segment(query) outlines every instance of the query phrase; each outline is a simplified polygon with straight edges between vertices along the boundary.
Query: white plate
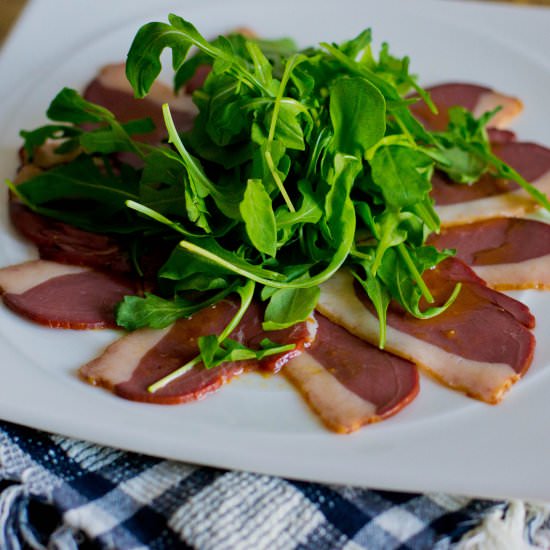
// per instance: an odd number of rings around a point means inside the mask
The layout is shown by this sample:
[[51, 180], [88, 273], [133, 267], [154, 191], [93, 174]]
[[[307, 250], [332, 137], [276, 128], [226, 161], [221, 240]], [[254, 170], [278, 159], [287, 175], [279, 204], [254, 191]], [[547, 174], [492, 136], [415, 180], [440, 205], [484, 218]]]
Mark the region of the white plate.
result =
[[[412, 491], [440, 491], [492, 497], [525, 497], [550, 500], [550, 482], [544, 458], [550, 455], [550, 430], [548, 421], [550, 384], [550, 342], [545, 339], [545, 323], [550, 321], [550, 294], [527, 292], [517, 294], [536, 312], [538, 347], [532, 368], [499, 407], [490, 407], [447, 390], [422, 377], [420, 397], [396, 417], [347, 437], [327, 432], [283, 379], [245, 376], [200, 402], [184, 406], [164, 407], [128, 402], [78, 381], [75, 370], [116, 336], [113, 332], [78, 332], [46, 329], [23, 321], [0, 306], [0, 418], [35, 427], [130, 450], [206, 464], [306, 479]], [[340, 0], [329, 4], [314, 0], [202, 2], [199, 8], [188, 2], [157, 2], [155, 7], [143, 0], [86, 3], [86, 14], [73, 0], [33, 2], [0, 58], [3, 88], [0, 98], [0, 158], [3, 176], [10, 177], [15, 172], [19, 128], [32, 128], [44, 122], [44, 111], [51, 98], [63, 86], [82, 87], [103, 63], [123, 60], [135, 30], [142, 21], [163, 19], [170, 9], [193, 21], [207, 37], [246, 24], [266, 36], [292, 35], [303, 45], [352, 37], [365, 26], [373, 26], [376, 41], [388, 40], [397, 54], [412, 54], [413, 70], [423, 75], [422, 83], [452, 79], [475, 80], [524, 98], [527, 110], [516, 127], [521, 137], [550, 144], [550, 111], [545, 90], [550, 89], [549, 35], [550, 11], [506, 8], [453, 2]], [[33, 251], [9, 228], [4, 211], [0, 239], [0, 265], [14, 264], [33, 255]], [[14, 83], [8, 91], [6, 81]]]

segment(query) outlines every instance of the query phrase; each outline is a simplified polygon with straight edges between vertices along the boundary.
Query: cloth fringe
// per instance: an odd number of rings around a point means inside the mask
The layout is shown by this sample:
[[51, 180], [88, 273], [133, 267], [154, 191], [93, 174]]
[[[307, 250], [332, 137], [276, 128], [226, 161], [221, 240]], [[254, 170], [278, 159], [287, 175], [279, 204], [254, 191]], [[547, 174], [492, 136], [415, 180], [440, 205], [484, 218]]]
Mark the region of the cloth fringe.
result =
[[465, 534], [457, 545], [455, 550], [548, 550], [550, 546], [550, 504], [538, 504], [513, 500], [503, 509], [497, 509], [488, 514], [483, 520], [480, 525]]

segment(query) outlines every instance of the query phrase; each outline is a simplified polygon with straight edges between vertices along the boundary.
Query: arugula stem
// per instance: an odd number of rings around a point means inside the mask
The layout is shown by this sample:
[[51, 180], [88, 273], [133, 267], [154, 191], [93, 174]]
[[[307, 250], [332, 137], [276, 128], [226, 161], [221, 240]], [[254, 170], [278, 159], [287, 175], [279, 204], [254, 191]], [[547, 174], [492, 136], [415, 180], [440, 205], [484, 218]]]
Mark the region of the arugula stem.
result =
[[19, 192], [15, 183], [9, 179], [5, 179], [4, 182], [10, 191], [26, 206], [32, 210], [36, 212], [36, 209], [32, 203], [26, 199], [26, 197]]
[[[324, 270], [310, 278], [305, 282], [292, 282], [284, 281], [284, 275], [279, 274], [282, 280], [259, 276], [244, 268], [240, 267], [212, 252], [189, 241], [183, 240], [179, 241], [179, 246], [192, 253], [200, 256], [232, 272], [266, 286], [277, 288], [307, 288], [321, 284], [328, 279], [339, 269], [346, 259], [352, 247], [354, 238], [355, 224], [353, 223], [348, 229], [348, 234], [347, 238], [343, 239], [328, 265]], [[134, 201], [126, 201], [127, 206], [156, 220], [172, 228], [182, 234], [190, 235], [177, 224], [155, 211]], [[277, 274], [272, 271], [268, 273]]]
[[550, 211], [550, 201], [547, 196], [533, 185], [527, 181], [513, 168], [505, 163], [495, 155], [491, 153], [489, 156], [490, 161], [497, 169], [500, 175], [511, 179], [523, 188], [526, 192], [530, 194], [532, 198], [547, 210]]
[[379, 349], [384, 349], [387, 335], [387, 308], [389, 304], [389, 300], [385, 303], [383, 303], [380, 295], [378, 300], [374, 299], [374, 296], [369, 295], [369, 288], [368, 281], [363, 280], [356, 271], [352, 270], [352, 274], [357, 281], [359, 282], [366, 292], [375, 308], [379, 323], [379, 340], [378, 345]]
[[423, 280], [406, 247], [404, 243], [400, 243], [396, 248], [407, 267], [414, 280], [419, 287], [423, 296], [429, 303], [433, 303], [434, 299], [431, 293], [426, 284]]
[[235, 265], [208, 250], [188, 241], [183, 240], [179, 242], [179, 246], [190, 252], [198, 255], [230, 271], [264, 285], [269, 287], [278, 288], [309, 288], [321, 284], [327, 280], [339, 269], [346, 259], [353, 243], [353, 233], [350, 242], [344, 240], [336, 251], [331, 261], [325, 269], [319, 273], [311, 277], [307, 281], [299, 282], [279, 281], [259, 276], [245, 269]]
[[438, 215], [433, 206], [430, 202], [426, 201], [421, 203], [416, 203], [413, 207], [414, 212], [420, 217], [431, 231], [439, 234], [440, 230], [440, 220]]
[[280, 178], [273, 161], [271, 150], [275, 135], [276, 128], [279, 115], [280, 107], [284, 92], [294, 66], [294, 62], [298, 59], [298, 56], [294, 56], [286, 62], [285, 68], [274, 103], [268, 136], [266, 144], [265, 158], [273, 178], [287, 205], [290, 212], [297, 212]]
[[179, 368], [148, 387], [147, 390], [150, 393], [154, 393], [188, 372], [201, 361], [201, 357], [202, 356], [198, 355]]
[[243, 287], [240, 287], [237, 291], [241, 298], [241, 305], [239, 310], [230, 322], [221, 333], [218, 338], [219, 343], [223, 342], [239, 324], [251, 303], [254, 294], [255, 284], [252, 280], [247, 280]]
[[406, 126], [397, 112], [394, 114], [394, 118], [402, 132], [406, 136], [410, 143], [416, 146], [416, 142], [414, 138], [411, 134]]
[[178, 223], [172, 221], [161, 214], [150, 208], [135, 201], [131, 200], [126, 200], [125, 205], [129, 208], [147, 216], [162, 224], [166, 225], [179, 233], [184, 235], [188, 237], [196, 237], [198, 236], [188, 231], [184, 228]]
[[285, 188], [283, 183], [280, 178], [276, 168], [274, 164], [272, 156], [270, 151], [266, 149], [264, 155], [272, 176], [277, 186], [283, 197], [288, 208], [292, 212], [297, 212]]

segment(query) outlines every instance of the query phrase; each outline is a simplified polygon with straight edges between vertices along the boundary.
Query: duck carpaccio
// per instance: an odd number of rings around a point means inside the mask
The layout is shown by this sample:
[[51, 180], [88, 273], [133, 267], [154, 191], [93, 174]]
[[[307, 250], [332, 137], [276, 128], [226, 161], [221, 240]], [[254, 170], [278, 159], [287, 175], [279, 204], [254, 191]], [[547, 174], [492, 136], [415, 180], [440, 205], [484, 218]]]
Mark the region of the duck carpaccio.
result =
[[432, 234], [427, 242], [439, 249], [456, 249], [456, 257], [468, 264], [490, 287], [500, 290], [535, 289], [550, 289], [550, 225], [537, 220], [518, 218], [494, 218], [474, 223], [454, 226], [443, 229], [440, 234]]
[[280, 370], [288, 360], [303, 350], [316, 335], [311, 322], [305, 322], [283, 331], [266, 332], [261, 329], [261, 308], [255, 305], [251, 306], [231, 336], [240, 343], [255, 348], [264, 337], [276, 342], [295, 344], [294, 350], [258, 361], [227, 362], [207, 370], [201, 363], [192, 367], [176, 380], [153, 393], [148, 391], [148, 387], [190, 361], [198, 354], [198, 337], [214, 334], [219, 335], [238, 310], [238, 302], [224, 300], [187, 318], [180, 319], [165, 329], [140, 329], [124, 336], [106, 349], [104, 353], [80, 369], [81, 377], [91, 383], [112, 390], [115, 394], [131, 400], [163, 404], [175, 404], [196, 400], [217, 389], [228, 381], [248, 370], [262, 369], [271, 372]]
[[[323, 289], [319, 312], [313, 320], [277, 334], [267, 334], [272, 340], [297, 344], [294, 351], [265, 361], [231, 362], [207, 370], [199, 363], [174, 382], [152, 394], [147, 387], [197, 355], [197, 336], [220, 332], [236, 309], [229, 299], [163, 329], [141, 329], [125, 335], [80, 369], [81, 378], [130, 400], [168, 404], [198, 400], [246, 371], [260, 369], [272, 372], [282, 371], [329, 429], [346, 434], [363, 425], [385, 419], [407, 406], [419, 392], [419, 374], [415, 363], [448, 386], [493, 404], [501, 399], [508, 387], [523, 375], [529, 366], [534, 346], [532, 317], [526, 307], [489, 289], [462, 264], [453, 264], [427, 276], [439, 280], [442, 297], [457, 280], [467, 289], [460, 296], [460, 312], [430, 321], [410, 322], [397, 307], [391, 309], [388, 319], [388, 348], [402, 358], [379, 349], [368, 342], [377, 343], [377, 321], [370, 306], [357, 296], [346, 271], [339, 272]], [[139, 293], [143, 286], [128, 279], [132, 269], [126, 244], [118, 237], [97, 235], [36, 214], [12, 197], [9, 208], [13, 225], [37, 246], [42, 260], [0, 270], [4, 302], [15, 311], [36, 322], [63, 328], [114, 327], [114, 306], [123, 295]], [[424, 121], [435, 127], [441, 124], [453, 100], [480, 113], [499, 104], [505, 106], [490, 132], [492, 141], [517, 164], [516, 168], [531, 181], [543, 178], [547, 169], [545, 151], [529, 144], [516, 144], [514, 134], [502, 128], [522, 109], [519, 100], [470, 84], [447, 84], [431, 89], [441, 117]], [[157, 83], [148, 100], [137, 102], [123, 76], [124, 68], [121, 64], [105, 67], [85, 90], [85, 97], [110, 109], [122, 120], [151, 116], [158, 130], [146, 138], [149, 142], [160, 142], [165, 138], [159, 104], [169, 99], [177, 126], [184, 129], [191, 126], [195, 112], [189, 95], [174, 97], [170, 89]], [[261, 328], [261, 307], [254, 305], [232, 337], [253, 348], [266, 334]], [[54, 154], [54, 145], [48, 144], [20, 172], [19, 181], [71, 158]], [[462, 202], [487, 198], [484, 191], [472, 199], [446, 199], [436, 181], [434, 194], [439, 211]], [[483, 313], [494, 319], [501, 330], [475, 330]], [[470, 329], [484, 336], [483, 353], [470, 350]], [[492, 191], [492, 196], [510, 194], [510, 202], [522, 201], [521, 194], [505, 185], [504, 191]], [[71, 292], [71, 313], [59, 293]], [[419, 103], [413, 108], [420, 119], [426, 118]], [[79, 278], [91, 292], [79, 293]], [[89, 308], [91, 296], [102, 308]], [[465, 193], [477, 193], [472, 185]]]
[[43, 260], [35, 260], [0, 269], [0, 288], [5, 305], [20, 315], [35, 322], [54, 328], [82, 329], [103, 328], [116, 328], [114, 309], [124, 296], [135, 294], [137, 285], [134, 280], [83, 267], [64, 264]]
[[[519, 302], [487, 287], [465, 264], [455, 259], [447, 259], [435, 269], [425, 273], [424, 278], [438, 303], [444, 303], [456, 283], [462, 283], [462, 288], [454, 303], [443, 313], [432, 319], [418, 320], [393, 302], [388, 311], [386, 349], [413, 362], [446, 386], [488, 403], [498, 403], [512, 384], [525, 374], [531, 363], [536, 342], [531, 331], [535, 321], [528, 308]], [[325, 315], [359, 337], [376, 344], [379, 338], [378, 320], [372, 306], [363, 293], [358, 293], [352, 274], [342, 270], [323, 285], [318, 308]]]
[[317, 337], [310, 347], [286, 365], [284, 373], [304, 397], [307, 403], [329, 428], [339, 433], [348, 433], [356, 430], [366, 424], [380, 421], [397, 413], [415, 398], [419, 390], [419, 381], [418, 370], [413, 363], [386, 352], [353, 335], [340, 326], [317, 313], [316, 318], [318, 324]]
[[411, 111], [426, 127], [433, 131], [445, 131], [449, 121], [449, 109], [456, 106], [465, 107], [477, 118], [489, 111], [500, 108], [490, 122], [490, 127], [498, 129], [504, 129], [523, 111], [523, 104], [518, 98], [503, 94], [487, 87], [471, 83], [457, 82], [448, 82], [425, 88], [439, 112], [433, 113], [424, 101], [420, 100], [411, 105]]

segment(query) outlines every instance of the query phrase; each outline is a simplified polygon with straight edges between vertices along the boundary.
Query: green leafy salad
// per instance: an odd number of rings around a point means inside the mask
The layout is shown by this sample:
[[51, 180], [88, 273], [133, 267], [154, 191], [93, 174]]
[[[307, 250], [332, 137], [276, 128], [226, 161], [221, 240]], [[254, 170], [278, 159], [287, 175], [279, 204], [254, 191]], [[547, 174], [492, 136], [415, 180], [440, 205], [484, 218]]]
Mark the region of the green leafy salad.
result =
[[[453, 253], [424, 245], [428, 234], [439, 231], [439, 220], [430, 197], [432, 174], [436, 168], [460, 185], [471, 185], [486, 171], [515, 181], [548, 208], [548, 200], [491, 152], [485, 127], [494, 111], [476, 119], [466, 109], [453, 108], [446, 132], [429, 132], [410, 113], [409, 104], [421, 98], [435, 111], [429, 97], [409, 71], [409, 59], [392, 56], [386, 44], [375, 54], [368, 29], [349, 41], [299, 50], [291, 40], [263, 40], [235, 34], [207, 41], [191, 23], [171, 14], [168, 23], [148, 23], [138, 31], [127, 57], [126, 73], [137, 97], [144, 97], [161, 71], [160, 55], [166, 47], [171, 50], [175, 89], [179, 91], [203, 64], [212, 67], [203, 85], [192, 94], [198, 113], [192, 130], [179, 134], [167, 105], [163, 109], [169, 143], [157, 147], [134, 138], [153, 129], [150, 119], [121, 124], [109, 110], [84, 100], [76, 91], [65, 88], [55, 97], [46, 114], [53, 123], [22, 134], [29, 160], [49, 137], [61, 140], [57, 152], [81, 151], [78, 157], [10, 188], [32, 210], [92, 231], [123, 235], [129, 244], [137, 274], [143, 270], [143, 240], [169, 244], [173, 249], [158, 272], [157, 293], [126, 297], [117, 310], [117, 323], [126, 329], [161, 328], [235, 292], [242, 299], [239, 312], [221, 336], [200, 338], [201, 359], [208, 368], [228, 359], [261, 357], [284, 349], [264, 340], [261, 350], [249, 350], [227, 338], [254, 298], [265, 302], [265, 330], [283, 329], [307, 319], [316, 306], [321, 285], [345, 264], [373, 303], [380, 322], [380, 347], [384, 346], [387, 307], [393, 299], [416, 318], [434, 317], [450, 305], [460, 291], [459, 284], [443, 306], [436, 307], [421, 274]], [[122, 162], [113, 169], [112, 154], [122, 153], [139, 158], [141, 167]], [[78, 208], [63, 207], [69, 197]]]

